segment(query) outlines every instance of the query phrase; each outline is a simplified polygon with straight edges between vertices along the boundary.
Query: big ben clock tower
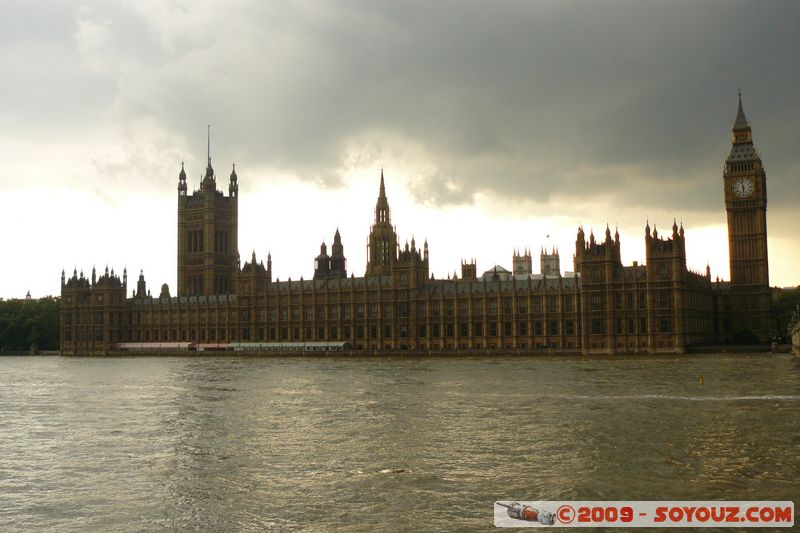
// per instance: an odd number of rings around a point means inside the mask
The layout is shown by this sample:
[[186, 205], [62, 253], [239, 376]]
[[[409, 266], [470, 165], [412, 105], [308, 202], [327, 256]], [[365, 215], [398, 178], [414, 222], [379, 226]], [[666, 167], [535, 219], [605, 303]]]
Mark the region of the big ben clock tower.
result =
[[743, 110], [740, 91], [738, 110], [732, 132], [732, 148], [726, 161], [723, 176], [728, 227], [731, 291], [731, 334], [747, 329], [757, 334], [762, 342], [770, 338], [770, 297], [768, 263], [766, 209], [767, 205], [766, 175], [760, 157], [753, 144], [751, 128]]

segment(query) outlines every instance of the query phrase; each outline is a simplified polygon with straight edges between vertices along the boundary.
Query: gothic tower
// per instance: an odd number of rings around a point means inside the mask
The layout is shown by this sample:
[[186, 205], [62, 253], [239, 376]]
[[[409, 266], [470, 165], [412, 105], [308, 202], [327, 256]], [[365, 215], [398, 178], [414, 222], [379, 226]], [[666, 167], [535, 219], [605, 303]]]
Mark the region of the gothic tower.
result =
[[346, 259], [344, 255], [340, 232], [337, 227], [334, 237], [332, 248], [332, 253], [330, 257], [330, 277], [341, 278], [347, 278]]
[[550, 278], [557, 277], [561, 277], [560, 262], [560, 257], [557, 248], [553, 247], [551, 252], [547, 252], [543, 247], [540, 254], [540, 264], [541, 274]]
[[189, 195], [183, 163], [179, 177], [178, 200], [178, 296], [229, 294], [235, 291], [235, 276], [238, 269], [238, 177], [234, 167], [230, 176], [229, 193], [227, 197], [217, 188], [216, 177], [210, 158], [210, 136], [207, 168], [199, 189]]
[[529, 250], [525, 248], [524, 253], [520, 253], [515, 248], [512, 259], [512, 268], [514, 277], [520, 279], [526, 278], [532, 274], [532, 258]]
[[766, 213], [767, 203], [766, 176], [760, 157], [753, 144], [751, 127], [744, 113], [739, 92], [739, 105], [732, 131], [732, 148], [726, 161], [723, 174], [724, 192], [728, 223], [732, 318], [731, 335], [748, 328], [765, 341], [769, 338], [770, 328], [769, 312], [770, 308], [770, 291], [769, 286]]
[[398, 242], [396, 233], [390, 221], [390, 211], [385, 189], [383, 170], [381, 170], [381, 175], [379, 195], [375, 209], [375, 220], [370, 232], [368, 243], [368, 255], [366, 276], [390, 275], [393, 267], [397, 261], [398, 249]]

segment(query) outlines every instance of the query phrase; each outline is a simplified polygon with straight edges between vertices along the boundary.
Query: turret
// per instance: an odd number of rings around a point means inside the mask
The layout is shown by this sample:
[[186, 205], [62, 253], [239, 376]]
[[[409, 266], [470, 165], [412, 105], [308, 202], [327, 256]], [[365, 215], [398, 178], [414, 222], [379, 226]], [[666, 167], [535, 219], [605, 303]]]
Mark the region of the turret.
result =
[[188, 189], [186, 178], [186, 173], [184, 167], [184, 162], [181, 162], [181, 170], [179, 174], [179, 181], [178, 188], [179, 196], [186, 196]]
[[334, 237], [330, 259], [330, 267], [329, 276], [337, 278], [346, 278], [346, 259], [344, 255], [340, 232], [337, 227]]
[[235, 166], [234, 162], [232, 172], [230, 176], [229, 195], [230, 197], [234, 197], [238, 195], [238, 177], [236, 173]]
[[314, 279], [323, 279], [327, 277], [330, 270], [330, 259], [327, 253], [327, 248], [325, 242], [323, 241], [320, 247], [320, 253], [315, 260], [315, 264]]
[[136, 298], [143, 299], [147, 294], [145, 278], [141, 269], [137, 284]]

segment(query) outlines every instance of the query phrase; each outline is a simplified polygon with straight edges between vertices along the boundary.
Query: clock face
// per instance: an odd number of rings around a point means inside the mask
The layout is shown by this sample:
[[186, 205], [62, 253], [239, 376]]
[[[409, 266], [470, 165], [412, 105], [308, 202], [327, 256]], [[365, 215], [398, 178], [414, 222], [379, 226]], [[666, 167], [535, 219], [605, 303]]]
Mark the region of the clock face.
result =
[[734, 194], [738, 197], [743, 198], [747, 197], [751, 195], [753, 191], [753, 182], [750, 178], [740, 177], [733, 183], [733, 190]]

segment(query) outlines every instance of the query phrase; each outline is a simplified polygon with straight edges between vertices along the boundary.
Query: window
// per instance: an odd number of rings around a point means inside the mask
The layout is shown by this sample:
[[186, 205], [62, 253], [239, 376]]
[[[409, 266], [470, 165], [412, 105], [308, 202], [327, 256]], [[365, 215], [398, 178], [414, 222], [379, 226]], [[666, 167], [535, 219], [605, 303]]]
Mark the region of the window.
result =
[[591, 298], [591, 309], [594, 311], [603, 311], [603, 295], [600, 293], [592, 293]]
[[525, 336], [529, 334], [528, 333], [527, 322], [522, 321], [518, 323], [518, 329], [519, 335]]
[[504, 336], [511, 336], [513, 333], [512, 326], [512, 322], [508, 321], [504, 323], [504, 327], [503, 325], [504, 332]]
[[595, 318], [591, 322], [591, 330], [593, 335], [599, 335], [604, 333], [603, 320]]

